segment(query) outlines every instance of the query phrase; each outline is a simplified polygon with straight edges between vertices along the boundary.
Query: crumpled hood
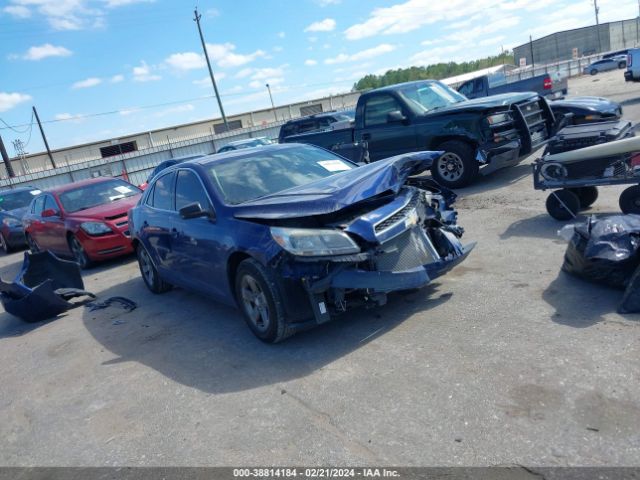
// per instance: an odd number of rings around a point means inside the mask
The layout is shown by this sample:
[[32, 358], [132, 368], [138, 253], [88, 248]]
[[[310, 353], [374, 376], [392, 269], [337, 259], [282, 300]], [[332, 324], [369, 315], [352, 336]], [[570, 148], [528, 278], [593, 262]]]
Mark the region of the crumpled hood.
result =
[[433, 163], [443, 152], [423, 151], [395, 156], [339, 173], [305, 185], [289, 189], [232, 207], [235, 218], [254, 219], [278, 219], [293, 218], [332, 213], [387, 191], [391, 190], [397, 193], [409, 176], [418, 174], [430, 168]]
[[458, 111], [483, 110], [491, 109], [499, 107], [507, 107], [515, 103], [527, 101], [537, 96], [536, 92], [515, 92], [513, 93], [507, 93], [485, 97], [478, 98], [457, 103], [446, 107], [440, 108], [432, 112], [426, 112], [426, 116], [443, 113], [449, 113]]

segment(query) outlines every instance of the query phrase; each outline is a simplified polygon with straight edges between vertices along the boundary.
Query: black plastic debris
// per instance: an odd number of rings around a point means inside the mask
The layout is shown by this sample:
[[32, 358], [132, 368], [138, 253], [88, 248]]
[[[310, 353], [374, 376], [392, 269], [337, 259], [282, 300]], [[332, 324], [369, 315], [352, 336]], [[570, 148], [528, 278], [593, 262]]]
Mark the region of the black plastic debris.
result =
[[[95, 298], [93, 294], [84, 290], [84, 286], [79, 267], [77, 263], [60, 259], [50, 252], [46, 251], [35, 253], [25, 252], [22, 268], [12, 283], [8, 283], [0, 279], [0, 300], [7, 312], [18, 317], [27, 322], [36, 322], [52, 318], [72, 308], [82, 305]], [[71, 302], [72, 298], [89, 297], [76, 302]]]
[[130, 312], [136, 309], [138, 305], [133, 301], [125, 297], [116, 296], [114, 297], [110, 297], [103, 301], [94, 301], [86, 305], [90, 311], [104, 309], [115, 304], [115, 305], [119, 306], [128, 312]]
[[602, 218], [591, 217], [584, 223], [565, 228], [569, 231], [573, 230], [565, 255], [562, 268], [565, 272], [583, 279], [626, 291], [619, 309], [620, 313], [640, 312], [640, 215], [616, 215]]

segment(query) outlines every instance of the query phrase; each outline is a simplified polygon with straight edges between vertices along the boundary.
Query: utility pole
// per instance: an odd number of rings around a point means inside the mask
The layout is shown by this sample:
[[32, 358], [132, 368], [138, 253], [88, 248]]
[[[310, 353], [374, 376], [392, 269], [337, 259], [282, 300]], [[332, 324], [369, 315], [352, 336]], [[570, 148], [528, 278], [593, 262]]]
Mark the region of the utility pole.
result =
[[53, 168], [57, 168], [47, 141], [44, 131], [42, 126], [36, 109], [33, 105], [32, 109], [40, 130], [42, 138], [48, 154], [51, 164]]
[[197, 8], [194, 11], [194, 20], [197, 24], [198, 29], [201, 42], [209, 72], [211, 80], [214, 90], [219, 108], [225, 127], [225, 131], [229, 131], [229, 128], [227, 120], [222, 104], [217, 86], [207, 51], [206, 45], [201, 28], [200, 23], [201, 15], [198, 13]]
[[597, 0], [594, 0], [594, 7], [595, 13], [596, 25], [598, 40], [599, 49], [599, 53], [602, 52], [602, 45], [600, 36], [599, 21], [599, 8], [597, 4]]
[[276, 122], [278, 121], [277, 114], [271, 91], [270, 86], [267, 82], [266, 87], [267, 87], [271, 103], [275, 118]]
[[534, 53], [533, 46], [532, 37], [530, 34], [530, 49], [532, 65], [532, 73], [535, 77], [535, 66]]
[[1, 156], [6, 168], [8, 176], [11, 177], [15, 177], [15, 174], [8, 155], [4, 144], [1, 135], [0, 138], [0, 156]]

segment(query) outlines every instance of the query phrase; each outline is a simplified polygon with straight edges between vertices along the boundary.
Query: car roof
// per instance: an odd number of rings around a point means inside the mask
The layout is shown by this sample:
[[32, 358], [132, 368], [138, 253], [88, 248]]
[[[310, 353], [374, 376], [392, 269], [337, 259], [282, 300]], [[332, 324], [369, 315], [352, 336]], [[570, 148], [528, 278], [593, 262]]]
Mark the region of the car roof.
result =
[[51, 188], [46, 190], [46, 193], [51, 193], [58, 194], [75, 189], [81, 187], [89, 185], [101, 183], [120, 178], [114, 177], [97, 177], [95, 178], [87, 179], [74, 182], [60, 186]]
[[220, 148], [223, 148], [227, 146], [235, 146], [244, 144], [248, 143], [252, 143], [257, 140], [263, 140], [268, 138], [264, 136], [262, 137], [257, 137], [239, 140], [227, 143]]
[[377, 88], [363, 93], [370, 93], [382, 91], [397, 90], [398, 87], [402, 87], [406, 86], [415, 85], [426, 83], [440, 83], [436, 80], [432, 79], [425, 79], [423, 80], [419, 80], [400, 83], [395, 84]]
[[311, 119], [320, 118], [332, 117], [338, 115], [343, 115], [349, 111], [353, 111], [353, 109], [349, 110], [344, 111], [346, 112], [340, 111], [332, 111], [322, 112], [314, 114], [301, 117], [287, 121], [287, 124], [301, 122], [306, 121]]
[[25, 192], [30, 192], [36, 190], [42, 190], [42, 189], [32, 186], [26, 186], [24, 187], [18, 187], [11, 189], [0, 190], [0, 195], [6, 195], [12, 193], [17, 193], [27, 191]]
[[256, 154], [256, 152], [274, 152], [291, 150], [302, 147], [313, 147], [307, 144], [287, 143], [285, 144], [272, 144], [253, 149], [245, 149], [233, 150], [203, 157], [191, 163], [201, 165], [207, 165], [213, 163], [224, 162], [230, 159], [249, 157]]

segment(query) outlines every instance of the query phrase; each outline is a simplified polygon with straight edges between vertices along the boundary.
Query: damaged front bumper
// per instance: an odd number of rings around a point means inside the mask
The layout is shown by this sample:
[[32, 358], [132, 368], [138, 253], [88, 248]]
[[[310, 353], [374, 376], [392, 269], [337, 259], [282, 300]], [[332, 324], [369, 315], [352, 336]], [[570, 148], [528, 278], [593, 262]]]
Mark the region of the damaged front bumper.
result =
[[352, 307], [384, 305], [389, 293], [420, 288], [447, 272], [464, 260], [474, 247], [475, 243], [463, 245], [460, 240], [463, 230], [456, 225], [456, 212], [448, 207], [455, 197], [452, 192], [430, 193], [410, 186], [396, 200], [386, 207], [387, 216], [378, 210], [350, 222], [345, 231], [358, 236], [361, 244], [368, 245], [358, 254], [316, 258], [289, 257], [282, 267], [281, 274], [288, 279], [301, 281], [313, 312], [313, 325], [329, 321], [332, 315], [343, 313]]
[[499, 146], [487, 145], [483, 148], [477, 150], [476, 158], [481, 163], [480, 172], [481, 175], [487, 175], [499, 169], [519, 164], [525, 157], [520, 155], [521, 145], [520, 140], [512, 140]]

